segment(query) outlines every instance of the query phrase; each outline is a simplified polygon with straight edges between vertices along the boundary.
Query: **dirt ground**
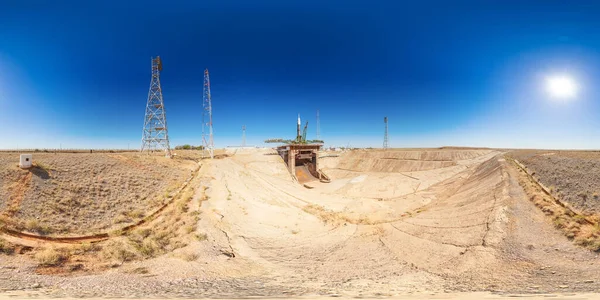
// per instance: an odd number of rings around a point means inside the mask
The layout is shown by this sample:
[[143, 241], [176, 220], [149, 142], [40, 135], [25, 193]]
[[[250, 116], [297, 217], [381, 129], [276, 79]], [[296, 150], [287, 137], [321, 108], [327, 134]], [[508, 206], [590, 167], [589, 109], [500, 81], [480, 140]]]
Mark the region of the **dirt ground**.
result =
[[19, 153], [0, 153], [0, 211], [4, 221], [24, 230], [44, 235], [69, 234], [90, 234], [109, 230], [114, 227], [124, 226], [142, 218], [167, 200], [170, 193], [187, 179], [196, 166], [194, 162], [187, 160], [172, 160], [159, 156], [150, 156], [128, 151], [127, 153], [33, 153], [34, 168], [24, 170], [18, 167]]
[[579, 211], [590, 214], [596, 214], [600, 213], [600, 152], [594, 151], [514, 151], [509, 154], [514, 157], [534, 172], [537, 179], [552, 190], [553, 195], [561, 200], [569, 204]]
[[[238, 151], [223, 159], [203, 160], [198, 176], [201, 187], [194, 199], [202, 198], [199, 217], [195, 230], [203, 239], [161, 256], [122, 264], [104, 272], [80, 273], [76, 276], [39, 275], [34, 272], [36, 265], [27, 255], [0, 255], [0, 289], [7, 291], [23, 290], [48, 296], [99, 297], [309, 297], [313, 296], [376, 297], [456, 297], [496, 297], [492, 293], [506, 295], [511, 293], [540, 294], [582, 293], [600, 290], [598, 254], [576, 246], [553, 227], [551, 222], [529, 199], [519, 184], [520, 173], [504, 159], [503, 153], [492, 150], [394, 150], [383, 152], [352, 151], [341, 153], [324, 153], [319, 166], [332, 179], [330, 183], [313, 182], [310, 189], [293, 181], [280, 157], [269, 149]], [[194, 259], [182, 259], [182, 253], [195, 253]], [[466, 292], [488, 292], [483, 294], [451, 294]]]

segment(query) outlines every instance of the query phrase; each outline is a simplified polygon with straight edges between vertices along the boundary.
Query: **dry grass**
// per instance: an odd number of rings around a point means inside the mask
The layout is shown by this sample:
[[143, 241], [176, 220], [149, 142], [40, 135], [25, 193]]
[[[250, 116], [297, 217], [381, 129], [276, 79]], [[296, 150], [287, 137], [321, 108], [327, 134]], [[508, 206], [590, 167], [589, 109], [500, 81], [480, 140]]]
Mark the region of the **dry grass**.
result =
[[71, 246], [69, 249], [71, 255], [83, 255], [89, 253], [94, 253], [100, 251], [102, 248], [96, 243], [86, 243], [88, 242], [80, 244]]
[[175, 256], [189, 262], [197, 260], [199, 257], [200, 256], [196, 253], [190, 252], [183, 252], [179, 253]]
[[14, 253], [14, 245], [13, 245], [9, 243], [5, 240], [0, 238], [0, 253], [7, 254], [9, 255]]
[[52, 229], [47, 226], [43, 226], [35, 219], [30, 219], [25, 222], [25, 229], [30, 232], [37, 233], [41, 235], [46, 235], [51, 233]]
[[186, 225], [184, 228], [185, 233], [188, 234], [189, 234], [195, 231], [195, 226], [191, 225]]
[[372, 225], [377, 223], [368, 217], [353, 218], [343, 213], [331, 211], [326, 209], [322, 206], [314, 204], [310, 204], [303, 207], [303, 210], [308, 213], [316, 216], [324, 222], [324, 223], [336, 226], [346, 223], [354, 224], [367, 225]]
[[[116, 224], [130, 224], [144, 219], [144, 224], [130, 231], [123, 229], [125, 225], [121, 225], [115, 229], [103, 231], [97, 228], [92, 232], [109, 232], [109, 241], [91, 244], [83, 244], [60, 248], [51, 247], [37, 250], [34, 256], [43, 270], [50, 266], [52, 270], [60, 269], [68, 273], [71, 268], [99, 269], [121, 265], [126, 262], [156, 257], [183, 247], [197, 239], [195, 231], [196, 225], [200, 217], [199, 206], [197, 201], [192, 202], [196, 187], [201, 184], [200, 178], [196, 178], [179, 193], [179, 185], [166, 186], [158, 200], [154, 199], [146, 199], [157, 205], [169, 204], [158, 215], [148, 216], [152, 210], [145, 210], [139, 207], [120, 211], [112, 220]], [[48, 231], [44, 227], [53, 216], [43, 216], [39, 218], [31, 218], [22, 222], [22, 226], [33, 232], [40, 233]], [[81, 207], [83, 200], [73, 197], [69, 197], [62, 200], [68, 201], [71, 206]], [[190, 254], [181, 258], [191, 261], [197, 258]], [[188, 169], [182, 179], [187, 179], [193, 173]], [[97, 211], [97, 217], [105, 216], [102, 211]], [[106, 209], [110, 209], [110, 204], [105, 202]], [[86, 222], [78, 222], [81, 226], [85, 227]], [[55, 172], [61, 173], [59, 167]], [[162, 166], [168, 171], [167, 166]]]
[[195, 236], [198, 241], [206, 241], [208, 238], [207, 234], [203, 233], [197, 233]]
[[34, 168], [38, 168], [46, 172], [46, 173], [50, 173], [54, 168], [53, 168], [47, 164], [46, 164], [42, 162], [36, 162], [32, 164]]
[[54, 232], [86, 234], [92, 232], [106, 231], [132, 223], [159, 207], [173, 196], [175, 190], [191, 175], [191, 171], [198, 166], [194, 161], [179, 159], [169, 159], [159, 156], [150, 156], [133, 152], [123, 153], [35, 153], [33, 157], [36, 166], [28, 170], [17, 168], [18, 154], [12, 153], [0, 153], [0, 199], [10, 199], [0, 203], [0, 212], [9, 217], [13, 223], [18, 223], [29, 231], [41, 234], [48, 234], [51, 227]]
[[123, 271], [126, 273], [133, 274], [147, 274], [151, 272], [146, 268], [144, 267], [138, 267], [136, 268], [135, 268]]
[[535, 176], [537, 180], [547, 186], [553, 196], [561, 201], [570, 205], [579, 212], [585, 214], [589, 214], [600, 213], [600, 201], [598, 192], [600, 189], [600, 152], [582, 151], [545, 151], [522, 150], [510, 152], [510, 155], [526, 166], [530, 172]]
[[584, 215], [578, 214], [573, 211], [558, 204], [552, 196], [545, 194], [541, 188], [529, 178], [525, 172], [515, 165], [520, 173], [519, 182], [529, 196], [531, 201], [543, 212], [552, 219], [555, 228], [562, 231], [569, 239], [573, 240], [576, 244], [594, 251], [600, 251], [600, 232], [599, 217], [595, 215]]
[[111, 240], [103, 244], [102, 251], [104, 258], [122, 263], [128, 261], [139, 259], [145, 259], [158, 256], [186, 246], [194, 237], [195, 225], [199, 217], [198, 207], [192, 207], [190, 203], [193, 197], [198, 182], [194, 182], [189, 185], [175, 198], [171, 204], [154, 219], [130, 232], [115, 231]]
[[102, 245], [101, 257], [108, 260], [116, 261], [122, 264], [124, 262], [133, 260], [137, 258], [136, 250], [126, 239], [122, 238], [116, 238], [110, 240]]
[[54, 247], [49, 247], [37, 252], [34, 256], [39, 265], [44, 267], [53, 266], [58, 266], [65, 262], [69, 258], [69, 253], [63, 249], [59, 249]]

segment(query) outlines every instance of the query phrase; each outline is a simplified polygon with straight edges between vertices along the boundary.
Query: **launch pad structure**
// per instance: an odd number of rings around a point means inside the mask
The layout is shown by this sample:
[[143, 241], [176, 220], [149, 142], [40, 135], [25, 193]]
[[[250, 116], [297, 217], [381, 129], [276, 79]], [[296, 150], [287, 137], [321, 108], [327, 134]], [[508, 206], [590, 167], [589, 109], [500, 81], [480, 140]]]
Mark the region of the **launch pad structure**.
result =
[[278, 153], [286, 164], [290, 173], [295, 179], [301, 183], [316, 180], [323, 182], [328, 182], [331, 180], [319, 170], [318, 157], [318, 151], [322, 148], [322, 143], [313, 143], [307, 142], [306, 138], [307, 124], [304, 129], [304, 133], [301, 134], [300, 128], [301, 124], [300, 116], [298, 116], [297, 129], [297, 136], [295, 140], [285, 145], [277, 147], [277, 151]]
[[277, 149], [278, 154], [282, 157], [287, 166], [290, 173], [301, 183], [312, 180], [311, 176], [323, 182], [329, 182], [329, 178], [319, 170], [318, 159], [318, 152], [323, 145], [317, 144], [288, 144], [290, 145], [279, 146]]

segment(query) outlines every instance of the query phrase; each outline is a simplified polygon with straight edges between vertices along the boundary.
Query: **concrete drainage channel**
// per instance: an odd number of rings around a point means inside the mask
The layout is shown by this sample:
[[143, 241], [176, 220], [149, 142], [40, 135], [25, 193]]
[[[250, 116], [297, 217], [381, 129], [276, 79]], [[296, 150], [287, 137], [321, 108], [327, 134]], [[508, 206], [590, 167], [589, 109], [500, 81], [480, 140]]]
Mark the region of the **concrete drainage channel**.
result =
[[[58, 236], [44, 236], [8, 228], [5, 225], [0, 227], [0, 233], [19, 239], [34, 241], [59, 243], [68, 244], [74, 244], [87, 242], [92, 243], [103, 241], [109, 239], [110, 235], [108, 232], [91, 235], [62, 237]], [[175, 201], [182, 192], [198, 174], [201, 167], [200, 162], [197, 167], [193, 172], [191, 176], [186, 180], [169, 201], [161, 206], [148, 216], [133, 224], [117, 230], [125, 233], [130, 231], [154, 219]]]

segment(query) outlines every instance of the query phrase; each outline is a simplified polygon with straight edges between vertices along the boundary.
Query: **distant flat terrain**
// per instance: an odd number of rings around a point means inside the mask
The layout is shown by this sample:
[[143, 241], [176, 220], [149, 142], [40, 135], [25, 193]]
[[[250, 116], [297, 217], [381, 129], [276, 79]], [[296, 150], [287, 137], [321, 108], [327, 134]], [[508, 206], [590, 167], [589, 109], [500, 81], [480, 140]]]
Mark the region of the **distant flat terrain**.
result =
[[568, 203], [578, 210], [585, 213], [591, 214], [600, 213], [600, 151], [545, 151], [522, 150], [510, 152], [510, 155], [516, 158], [528, 168], [535, 173], [534, 176], [551, 190], [553, 195], [563, 201]]

